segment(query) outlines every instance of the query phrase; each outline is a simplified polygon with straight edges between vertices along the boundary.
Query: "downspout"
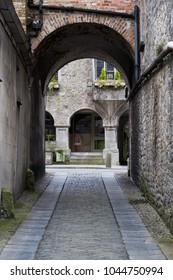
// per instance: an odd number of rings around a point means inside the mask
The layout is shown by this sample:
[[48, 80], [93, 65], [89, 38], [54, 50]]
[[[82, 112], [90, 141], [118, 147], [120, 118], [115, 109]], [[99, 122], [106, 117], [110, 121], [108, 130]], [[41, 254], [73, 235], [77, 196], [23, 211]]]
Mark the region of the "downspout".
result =
[[[46, 5], [42, 4], [42, 9], [49, 10], [55, 10], [65, 12], [80, 12], [92, 14], [98, 14], [108, 16], [115, 16], [119, 17], [128, 18], [134, 19], [134, 15], [133, 13], [131, 14], [121, 12], [107, 11], [93, 9], [79, 8], [71, 6], [72, 7], [64, 6], [60, 6]], [[28, 6], [30, 9], [34, 9], [39, 10], [39, 4], [35, 4], [34, 5], [33, 0], [28, 0]]]
[[140, 77], [140, 45], [139, 47], [140, 43], [139, 34], [140, 33], [139, 26], [139, 7], [136, 5], [135, 4], [134, 11], [134, 29], [135, 35], [134, 33], [135, 37], [135, 81], [137, 81]]
[[173, 41], [169, 41], [163, 50], [158, 56], [144, 72], [141, 76], [140, 79], [138, 79], [131, 91], [129, 96], [128, 100], [131, 100], [134, 96], [136, 94], [137, 90], [146, 79], [156, 70], [160, 63], [164, 62], [163, 61], [166, 57], [168, 55], [172, 52], [173, 52]]

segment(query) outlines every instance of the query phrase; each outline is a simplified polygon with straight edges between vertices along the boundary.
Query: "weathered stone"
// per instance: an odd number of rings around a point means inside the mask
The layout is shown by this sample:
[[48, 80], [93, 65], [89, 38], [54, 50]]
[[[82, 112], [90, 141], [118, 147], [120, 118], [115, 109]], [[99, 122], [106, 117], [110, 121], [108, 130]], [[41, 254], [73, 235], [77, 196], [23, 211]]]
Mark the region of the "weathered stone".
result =
[[3, 213], [5, 216], [5, 217], [9, 218], [13, 218], [15, 217], [14, 210], [14, 206], [12, 193], [10, 191], [7, 187], [4, 187], [3, 189], [2, 187], [1, 203], [2, 206], [1, 206]]
[[[145, 176], [147, 183], [145, 187], [148, 196], [151, 197], [159, 212], [169, 225], [171, 217], [170, 211], [173, 200], [172, 160], [171, 159], [173, 143], [172, 131], [173, 119], [172, 103], [173, 103], [172, 95], [173, 85], [171, 78], [173, 74], [172, 61], [172, 54], [154, 74], [150, 76], [136, 95], [131, 104], [132, 128], [131, 135], [132, 142], [131, 159], [131, 166], [132, 176], [136, 183], [140, 183], [142, 176]], [[172, 39], [172, 30], [170, 27], [170, 12], [173, 8], [173, 1], [158, 1], [145, 1], [142, 12], [145, 12], [141, 20], [146, 26], [142, 33], [145, 44], [145, 51], [141, 57], [142, 73], [158, 55], [158, 49], [162, 50], [166, 43]]]
[[[29, 133], [30, 111], [30, 97], [28, 89], [28, 73], [26, 64], [28, 63], [26, 54], [27, 46], [27, 38], [15, 13], [12, 9], [12, 4], [8, 1], [0, 1], [0, 7], [5, 3], [5, 7], [10, 6], [11, 14], [9, 11], [11, 25], [9, 26], [6, 21], [9, 18], [5, 18], [0, 9], [0, 78], [3, 82], [0, 82], [0, 94], [1, 98], [0, 107], [0, 131], [1, 129], [0, 138], [0, 194], [2, 186], [8, 186], [9, 190], [13, 192], [14, 199], [17, 199], [23, 190], [25, 183], [25, 177], [28, 161], [28, 145]], [[7, 8], [3, 11], [7, 17], [9, 17]], [[22, 52], [19, 50], [21, 45]], [[20, 47], [17, 43], [20, 41]], [[25, 55], [26, 61], [23, 60]]]
[[[99, 114], [102, 118], [105, 131], [105, 148], [103, 152], [103, 159], [106, 160], [106, 153], [112, 153], [112, 166], [119, 164], [119, 153], [117, 145], [117, 132], [118, 120], [120, 116], [128, 107], [124, 95], [124, 85], [119, 88], [113, 88], [106, 87], [98, 89], [95, 85], [93, 77], [94, 75], [93, 70], [93, 60], [89, 59], [84, 59], [82, 60], [78, 60], [68, 64], [58, 71], [58, 79], [59, 89], [52, 92], [47, 91], [46, 102], [46, 110], [53, 116], [56, 129], [56, 147], [63, 150], [68, 159], [70, 155], [69, 142], [69, 128], [71, 124], [70, 121], [73, 115], [77, 112], [83, 109], [89, 109]], [[88, 87], [88, 82], [91, 85]]]
[[26, 173], [26, 189], [31, 191], [35, 191], [35, 187], [34, 180], [35, 182], [34, 178], [34, 174], [32, 170], [28, 169]]

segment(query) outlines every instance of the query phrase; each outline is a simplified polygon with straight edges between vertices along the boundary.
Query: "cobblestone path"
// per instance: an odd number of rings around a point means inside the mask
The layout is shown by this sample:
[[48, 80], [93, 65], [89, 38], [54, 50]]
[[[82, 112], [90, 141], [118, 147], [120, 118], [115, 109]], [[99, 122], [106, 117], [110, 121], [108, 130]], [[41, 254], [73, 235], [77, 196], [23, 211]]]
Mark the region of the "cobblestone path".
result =
[[119, 228], [111, 207], [103, 182], [100, 172], [69, 172], [68, 176], [51, 220], [49, 224], [36, 254], [36, 259], [118, 259], [129, 259], [120, 233]]
[[[30, 260], [34, 259], [75, 260], [81, 259], [86, 260], [119, 259], [142, 260], [164, 260], [165, 257], [133, 206], [124, 192], [116, 175], [124, 171], [118, 168], [114, 170], [104, 169], [94, 169], [70, 168], [58, 168], [48, 169], [52, 173], [52, 179], [48, 184], [43, 193], [26, 218], [9, 241], [7, 243], [0, 253], [0, 259], [9, 260]], [[125, 180], [123, 184], [129, 185], [129, 179], [124, 175]]]

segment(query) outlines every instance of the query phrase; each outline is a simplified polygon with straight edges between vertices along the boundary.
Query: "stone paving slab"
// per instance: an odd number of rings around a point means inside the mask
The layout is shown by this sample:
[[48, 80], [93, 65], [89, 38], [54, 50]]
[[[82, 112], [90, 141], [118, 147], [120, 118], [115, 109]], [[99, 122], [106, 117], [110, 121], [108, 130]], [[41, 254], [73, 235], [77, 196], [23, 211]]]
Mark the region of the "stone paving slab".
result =
[[[114, 175], [116, 170], [98, 169], [77, 170], [77, 168], [68, 170], [68, 168], [54, 169], [50, 168], [50, 172], [54, 173], [53, 178], [49, 185], [24, 221], [14, 235], [9, 241], [0, 254], [0, 259], [55, 259], [135, 259], [139, 260], [145, 259], [152, 260], [156, 259], [160, 260], [165, 259], [165, 257], [153, 239], [134, 208], [130, 203], [124, 193]], [[124, 170], [118, 169], [118, 173]]]
[[60, 172], [62, 173], [59, 175], [54, 177], [37, 202], [28, 215], [24, 222], [21, 224], [16, 232], [8, 242], [1, 252], [0, 259], [7, 259], [9, 260], [14, 259], [19, 260], [30, 259], [34, 259], [35, 254], [47, 226], [51, 218], [53, 211], [58, 200], [66, 179], [67, 173]]
[[145, 259], [149, 260], [153, 259], [160, 260], [165, 260], [165, 257], [154, 240], [151, 236], [148, 230], [142, 221], [138, 214], [128, 200], [120, 186], [117, 181], [113, 173], [110, 172], [109, 174], [102, 173], [102, 176], [113, 211], [119, 225], [122, 236], [130, 259], [133, 260], [140, 260]]
[[128, 259], [128, 256], [122, 240], [119, 228], [113, 214], [103, 183], [101, 176], [101, 172], [89, 171], [70, 171], [67, 180], [60, 198], [51, 220], [43, 238], [40, 244], [36, 255], [36, 259], [107, 259]]

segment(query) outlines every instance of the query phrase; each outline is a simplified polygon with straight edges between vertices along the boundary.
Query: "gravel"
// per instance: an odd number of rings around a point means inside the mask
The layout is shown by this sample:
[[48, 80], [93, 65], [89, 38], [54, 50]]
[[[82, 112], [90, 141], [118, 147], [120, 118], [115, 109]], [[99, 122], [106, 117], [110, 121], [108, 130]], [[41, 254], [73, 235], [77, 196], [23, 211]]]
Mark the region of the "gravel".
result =
[[117, 175], [116, 173], [116, 177], [122, 188], [124, 192], [128, 198], [130, 202], [134, 207], [136, 209], [142, 220], [150, 232], [152, 236], [156, 241], [163, 252], [166, 255], [167, 259], [173, 259], [173, 236], [164, 222], [152, 205], [151, 206], [142, 194], [139, 189], [126, 175], [121, 175], [123, 174]]

